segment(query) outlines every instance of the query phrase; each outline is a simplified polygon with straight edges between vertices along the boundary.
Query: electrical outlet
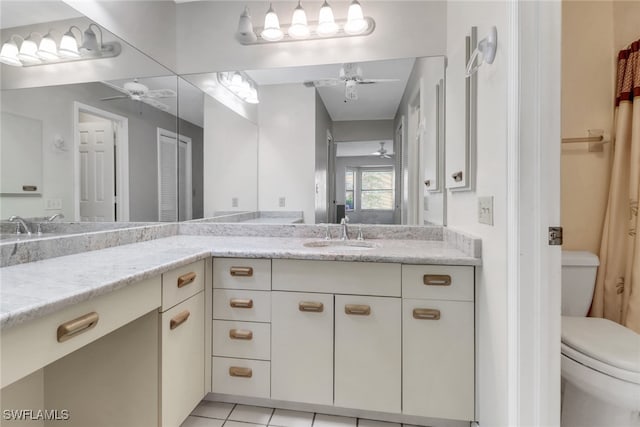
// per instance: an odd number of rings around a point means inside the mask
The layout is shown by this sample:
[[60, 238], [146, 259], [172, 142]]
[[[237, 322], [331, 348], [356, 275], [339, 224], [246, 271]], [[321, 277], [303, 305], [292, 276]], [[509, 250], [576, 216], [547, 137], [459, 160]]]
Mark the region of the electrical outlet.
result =
[[46, 199], [45, 206], [45, 210], [61, 210], [62, 208], [62, 199], [60, 198], [54, 198], [50, 199]]
[[488, 197], [478, 197], [478, 222], [484, 224], [493, 225], [493, 195]]
[[239, 204], [238, 197], [233, 197], [231, 203], [232, 207], [238, 207]]
[[286, 206], [286, 198], [284, 197], [280, 197], [278, 200], [278, 206], [282, 208]]

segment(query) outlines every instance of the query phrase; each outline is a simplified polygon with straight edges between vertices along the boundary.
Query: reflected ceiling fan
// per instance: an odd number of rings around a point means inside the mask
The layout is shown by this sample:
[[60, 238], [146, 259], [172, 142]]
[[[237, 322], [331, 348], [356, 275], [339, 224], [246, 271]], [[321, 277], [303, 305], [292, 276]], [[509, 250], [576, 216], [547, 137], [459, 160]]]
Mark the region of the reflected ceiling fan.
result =
[[177, 96], [176, 92], [171, 89], [161, 89], [151, 90], [145, 85], [139, 82], [138, 79], [133, 79], [135, 80], [124, 83], [123, 88], [117, 85], [109, 82], [102, 82], [106, 85], [124, 94], [122, 95], [103, 98], [100, 101], [105, 101], [117, 99], [130, 99], [142, 102], [164, 111], [169, 111], [170, 107], [157, 99], [166, 98], [174, 98]]
[[380, 142], [380, 149], [370, 154], [372, 155], [380, 157], [380, 158], [389, 159], [393, 157], [393, 154], [389, 154], [388, 152], [389, 151], [384, 148], [385, 142]]
[[305, 81], [304, 84], [307, 87], [332, 87], [344, 84], [345, 88], [345, 102], [359, 99], [358, 98], [357, 86], [365, 84], [372, 84], [398, 82], [400, 79], [366, 79], [362, 77], [362, 68], [356, 63], [344, 63], [340, 70], [338, 78], [329, 78], [309, 81]]

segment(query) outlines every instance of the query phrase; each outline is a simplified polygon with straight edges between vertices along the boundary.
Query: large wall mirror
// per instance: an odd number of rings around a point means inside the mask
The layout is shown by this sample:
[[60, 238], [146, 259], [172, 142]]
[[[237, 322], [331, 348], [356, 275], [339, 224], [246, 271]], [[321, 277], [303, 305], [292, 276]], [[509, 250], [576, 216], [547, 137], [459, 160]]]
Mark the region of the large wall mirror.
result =
[[[71, 32], [80, 44], [88, 37], [82, 33], [90, 27], [100, 44], [119, 43], [119, 54], [112, 57], [23, 66], [2, 65], [1, 109], [2, 113], [2, 165], [11, 164], [12, 168], [1, 168], [0, 179], [3, 183], [19, 180], [11, 191], [3, 189], [0, 199], [0, 215], [4, 220], [13, 215], [29, 218], [45, 218], [57, 213], [63, 214], [66, 221], [127, 222], [177, 221], [189, 212], [179, 213], [179, 205], [186, 206], [178, 186], [178, 162], [184, 140], [191, 139], [190, 155], [201, 157], [202, 124], [183, 123], [180, 127], [182, 138], [178, 138], [178, 79], [174, 74], [124, 41], [95, 24], [62, 2], [50, 1], [41, 2], [3, 1], [1, 6], [2, 41], [13, 39], [20, 48], [23, 38], [29, 37], [37, 43], [49, 33], [58, 46], [65, 33]], [[188, 200], [195, 209], [192, 213], [198, 215], [198, 194]], [[25, 176], [18, 176], [16, 170], [23, 171]]]
[[203, 130], [202, 158], [195, 162], [181, 161], [181, 180], [191, 179], [192, 192], [188, 218], [215, 221], [334, 223], [346, 215], [352, 223], [399, 224], [444, 224], [446, 203], [443, 187], [445, 61], [442, 56], [269, 69], [203, 73], [179, 76], [179, 135], [186, 134], [191, 122], [199, 124]]

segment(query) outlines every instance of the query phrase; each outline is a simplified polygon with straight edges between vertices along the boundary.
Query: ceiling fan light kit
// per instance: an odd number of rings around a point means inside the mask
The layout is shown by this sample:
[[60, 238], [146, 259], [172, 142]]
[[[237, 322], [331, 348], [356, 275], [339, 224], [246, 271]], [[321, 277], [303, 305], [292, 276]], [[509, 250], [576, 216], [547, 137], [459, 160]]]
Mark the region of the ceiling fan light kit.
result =
[[[52, 29], [44, 36], [36, 32], [32, 32], [25, 38], [16, 34], [12, 35], [9, 40], [4, 42], [0, 51], [0, 62], [10, 66], [21, 67], [37, 66], [58, 63], [116, 57], [121, 53], [121, 45], [117, 42], [103, 43], [101, 28], [96, 24], [92, 22], [84, 33], [75, 25], [70, 27], [67, 31], [62, 34], [58, 45], [52, 34], [57, 32]], [[99, 41], [96, 34], [91, 28], [96, 28], [100, 36]], [[79, 37], [74, 34], [74, 30], [77, 30]], [[81, 40], [81, 46], [77, 43]], [[39, 39], [38, 44], [35, 39]]]
[[113, 82], [103, 81], [102, 83], [124, 94], [123, 95], [113, 96], [99, 99], [102, 101], [108, 101], [120, 99], [129, 99], [142, 102], [163, 111], [169, 111], [170, 107], [157, 99], [166, 98], [174, 98], [178, 95], [174, 90], [166, 88], [167, 89], [158, 89], [150, 90], [149, 87], [139, 82], [137, 78], [132, 81], [128, 81], [123, 84], [122, 87]]
[[371, 34], [375, 28], [375, 22], [372, 17], [364, 16], [362, 7], [358, 0], [352, 0], [348, 12], [347, 20], [335, 20], [330, 4], [325, 0], [321, 7], [317, 21], [309, 22], [304, 9], [299, 1], [297, 7], [294, 9], [290, 25], [286, 29], [281, 28], [279, 18], [272, 4], [269, 4], [269, 8], [266, 13], [263, 27], [254, 29], [249, 11], [246, 6], [240, 17], [236, 34], [236, 38], [242, 45], [270, 44], [277, 42], [286, 42], [364, 36]]

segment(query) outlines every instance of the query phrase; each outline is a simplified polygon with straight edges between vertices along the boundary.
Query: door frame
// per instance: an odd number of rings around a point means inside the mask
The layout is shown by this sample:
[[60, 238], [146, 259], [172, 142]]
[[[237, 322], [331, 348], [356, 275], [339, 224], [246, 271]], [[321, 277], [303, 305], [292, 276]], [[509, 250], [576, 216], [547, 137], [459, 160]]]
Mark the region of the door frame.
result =
[[128, 222], [130, 217], [129, 194], [129, 143], [128, 118], [76, 101], [73, 102], [73, 122], [72, 126], [74, 143], [73, 154], [74, 172], [73, 176], [74, 194], [74, 221], [80, 221], [80, 161], [79, 150], [80, 146], [79, 127], [79, 117], [81, 112], [87, 113], [101, 117], [110, 120], [114, 123], [115, 139], [114, 138], [116, 156], [115, 161], [116, 193], [115, 202], [117, 205], [117, 222]]

